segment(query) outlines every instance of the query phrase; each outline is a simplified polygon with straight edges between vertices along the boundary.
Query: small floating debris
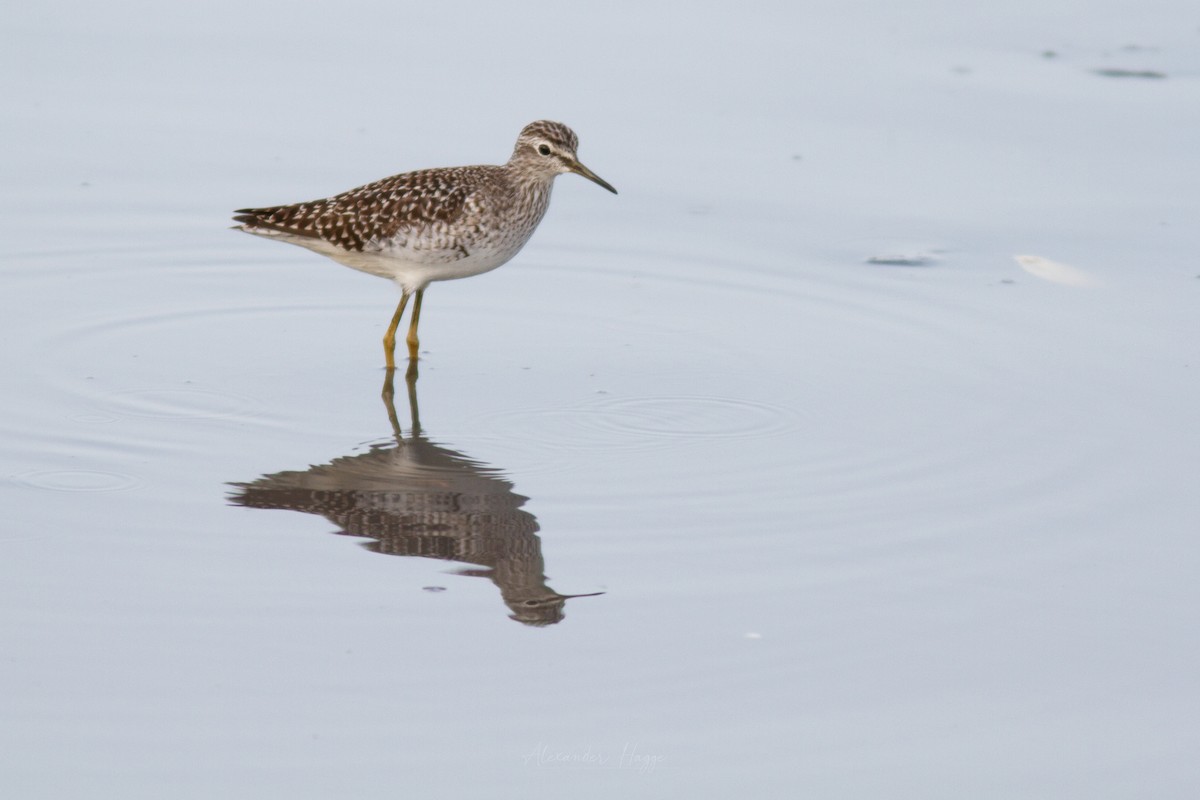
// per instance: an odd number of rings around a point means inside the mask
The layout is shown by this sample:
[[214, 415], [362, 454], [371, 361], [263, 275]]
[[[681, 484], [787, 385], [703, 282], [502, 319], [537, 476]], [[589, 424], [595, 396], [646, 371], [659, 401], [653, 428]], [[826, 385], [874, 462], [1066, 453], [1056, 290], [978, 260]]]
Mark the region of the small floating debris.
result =
[[930, 266], [936, 263], [937, 259], [927, 254], [915, 253], [917, 254], [887, 254], [875, 256], [868, 258], [865, 263], [874, 265], [895, 266], [908, 266], [913, 267]]
[[1134, 70], [1118, 68], [1093, 69], [1092, 73], [1103, 77], [1118, 78], [1151, 79], [1152, 80], [1168, 78], [1166, 73], [1153, 70]]
[[446, 587], [440, 586], [426, 586], [421, 589], [427, 592], [436, 593], [446, 591]]
[[1024, 271], [1037, 278], [1059, 284], [1080, 287], [1097, 286], [1098, 281], [1081, 269], [1035, 255], [1017, 255], [1013, 257]]

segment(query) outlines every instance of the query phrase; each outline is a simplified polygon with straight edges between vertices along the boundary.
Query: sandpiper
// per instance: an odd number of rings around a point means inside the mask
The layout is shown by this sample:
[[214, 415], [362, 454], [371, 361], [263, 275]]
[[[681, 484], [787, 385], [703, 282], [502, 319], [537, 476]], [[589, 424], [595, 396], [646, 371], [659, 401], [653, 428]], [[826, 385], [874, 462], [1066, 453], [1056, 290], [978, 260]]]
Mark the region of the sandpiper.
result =
[[415, 296], [406, 342], [411, 362], [418, 358], [417, 330], [424, 290], [431, 282], [469, 277], [495, 269], [514, 257], [529, 239], [547, 210], [554, 177], [572, 171], [616, 194], [616, 190], [577, 159], [578, 136], [564, 124], [545, 120], [531, 123], [522, 130], [507, 164], [428, 169], [410, 172], [379, 180], [325, 199], [282, 206], [240, 209], [234, 218], [242, 231], [300, 245], [355, 269], [395, 281], [403, 292], [383, 341], [387, 368], [394, 368], [395, 334], [410, 297]]

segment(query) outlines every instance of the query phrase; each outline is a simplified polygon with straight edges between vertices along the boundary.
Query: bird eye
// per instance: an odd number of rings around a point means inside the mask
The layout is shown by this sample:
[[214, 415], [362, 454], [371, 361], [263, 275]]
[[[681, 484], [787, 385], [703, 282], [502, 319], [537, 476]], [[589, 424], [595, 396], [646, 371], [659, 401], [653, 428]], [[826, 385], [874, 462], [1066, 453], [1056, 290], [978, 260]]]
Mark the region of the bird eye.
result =
[[541, 155], [546, 156], [550, 155], [551, 149], [548, 145], [544, 143], [538, 146], [538, 151]]

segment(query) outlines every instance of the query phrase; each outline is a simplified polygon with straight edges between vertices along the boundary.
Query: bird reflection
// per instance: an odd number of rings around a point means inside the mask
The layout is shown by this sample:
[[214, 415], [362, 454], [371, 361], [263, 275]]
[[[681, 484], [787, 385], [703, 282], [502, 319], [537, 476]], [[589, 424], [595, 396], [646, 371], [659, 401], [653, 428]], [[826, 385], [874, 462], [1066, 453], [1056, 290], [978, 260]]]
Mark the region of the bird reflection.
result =
[[374, 446], [364, 454], [341, 457], [307, 470], [269, 474], [249, 483], [236, 483], [232, 502], [245, 507], [295, 510], [321, 515], [339, 527], [338, 534], [373, 539], [363, 546], [381, 554], [424, 557], [469, 563], [478, 568], [457, 569], [456, 574], [487, 577], [497, 585], [513, 619], [530, 626], [546, 626], [562, 621], [566, 599], [602, 594], [563, 595], [547, 586], [536, 517], [521, 508], [527, 498], [513, 492], [513, 486], [498, 470], [426, 439], [420, 426], [416, 390], [416, 363], [412, 362], [406, 376], [411, 421], [410, 434], [405, 437], [394, 407], [394, 370], [388, 369], [382, 396], [393, 429], [394, 443]]

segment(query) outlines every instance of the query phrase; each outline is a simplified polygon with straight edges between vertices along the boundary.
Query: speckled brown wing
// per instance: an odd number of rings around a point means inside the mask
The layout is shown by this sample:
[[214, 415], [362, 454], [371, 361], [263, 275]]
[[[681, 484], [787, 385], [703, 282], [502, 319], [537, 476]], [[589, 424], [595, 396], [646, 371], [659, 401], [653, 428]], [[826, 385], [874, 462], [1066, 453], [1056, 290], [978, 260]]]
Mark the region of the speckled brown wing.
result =
[[237, 210], [234, 219], [252, 231], [256, 229], [272, 230], [302, 237], [319, 238], [348, 251], [361, 251], [384, 241], [428, 238], [432, 230], [445, 230], [461, 217], [474, 182], [468, 179], [471, 168], [414, 171], [379, 180], [329, 198], [283, 206]]

